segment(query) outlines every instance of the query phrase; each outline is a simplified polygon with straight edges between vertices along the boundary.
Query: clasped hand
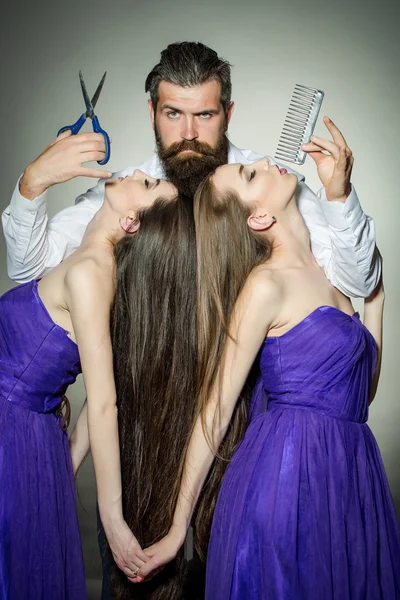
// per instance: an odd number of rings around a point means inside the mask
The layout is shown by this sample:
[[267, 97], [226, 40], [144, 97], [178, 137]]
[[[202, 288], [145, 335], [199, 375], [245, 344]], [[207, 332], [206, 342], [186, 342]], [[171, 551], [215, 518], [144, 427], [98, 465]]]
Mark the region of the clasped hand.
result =
[[316, 136], [311, 136], [311, 140], [309, 143], [302, 145], [302, 149], [315, 161], [321, 182], [325, 188], [327, 199], [330, 201], [336, 201], [345, 202], [351, 191], [351, 185], [350, 180], [354, 159], [351, 151], [345, 139], [340, 131], [336, 126], [328, 117], [324, 117], [324, 122], [334, 141], [327, 140]]
[[107, 538], [114, 560], [118, 566], [131, 581], [136, 581], [135, 577], [141, 568], [150, 560], [150, 556], [143, 552], [139, 543], [125, 522], [122, 526], [111, 532], [105, 529]]
[[175, 558], [184, 541], [186, 532], [172, 526], [168, 534], [159, 541], [144, 550], [145, 555], [148, 559], [140, 568], [140, 573], [134, 578], [128, 577], [128, 579], [134, 583], [140, 583], [153, 577], [167, 565], [171, 561]]

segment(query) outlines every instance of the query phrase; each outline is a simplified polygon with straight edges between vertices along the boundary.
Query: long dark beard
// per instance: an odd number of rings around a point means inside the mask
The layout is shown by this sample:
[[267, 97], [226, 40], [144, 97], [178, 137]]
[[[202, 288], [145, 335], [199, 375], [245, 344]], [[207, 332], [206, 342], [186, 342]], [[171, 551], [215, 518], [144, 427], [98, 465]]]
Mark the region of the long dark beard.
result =
[[[164, 145], [157, 129], [155, 125], [155, 136], [159, 158], [163, 166], [166, 178], [176, 186], [180, 192], [192, 198], [199, 184], [211, 173], [218, 167], [227, 163], [229, 142], [225, 132], [225, 124], [223, 124], [217, 144], [214, 148], [207, 143], [194, 140], [182, 140], [182, 142], [171, 144], [168, 148]], [[183, 150], [192, 150], [200, 154], [198, 156], [184, 155], [178, 154]]]

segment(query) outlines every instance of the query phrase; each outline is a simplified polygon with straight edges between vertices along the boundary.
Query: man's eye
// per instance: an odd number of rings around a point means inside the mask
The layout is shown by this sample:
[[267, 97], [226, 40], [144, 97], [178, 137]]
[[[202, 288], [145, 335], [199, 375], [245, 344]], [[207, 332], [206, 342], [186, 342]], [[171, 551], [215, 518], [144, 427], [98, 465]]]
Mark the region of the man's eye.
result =
[[255, 168], [250, 174], [249, 178], [249, 182], [254, 178], [256, 173]]
[[201, 113], [200, 116], [202, 119], [207, 119], [211, 118], [211, 113], [205, 112], [206, 113]]
[[172, 119], [176, 119], [179, 115], [179, 113], [175, 111], [171, 111], [167, 113], [167, 116]]
[[148, 189], [150, 185], [150, 183], [148, 179], [146, 179], [144, 180], [145, 186], [147, 189]]

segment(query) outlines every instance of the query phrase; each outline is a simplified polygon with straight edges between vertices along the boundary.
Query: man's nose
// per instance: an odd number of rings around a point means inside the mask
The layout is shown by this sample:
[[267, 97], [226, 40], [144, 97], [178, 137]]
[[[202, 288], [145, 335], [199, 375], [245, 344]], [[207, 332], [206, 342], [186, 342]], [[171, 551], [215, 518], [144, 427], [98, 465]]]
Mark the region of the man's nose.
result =
[[198, 133], [195, 121], [193, 116], [189, 116], [185, 118], [184, 123], [184, 127], [181, 133], [181, 138], [189, 141], [192, 140], [197, 139], [198, 135]]

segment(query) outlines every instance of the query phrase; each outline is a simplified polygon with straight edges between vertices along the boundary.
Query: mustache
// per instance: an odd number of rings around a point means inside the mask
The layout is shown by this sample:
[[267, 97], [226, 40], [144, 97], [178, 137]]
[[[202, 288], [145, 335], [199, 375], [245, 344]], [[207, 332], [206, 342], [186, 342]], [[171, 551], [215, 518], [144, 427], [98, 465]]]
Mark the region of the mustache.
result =
[[180, 142], [176, 142], [172, 144], [166, 149], [163, 150], [162, 155], [162, 159], [167, 159], [175, 156], [181, 152], [185, 150], [191, 150], [205, 156], [215, 156], [215, 148], [212, 148], [208, 143], [204, 142], [200, 142], [196, 140], [183, 140]]

